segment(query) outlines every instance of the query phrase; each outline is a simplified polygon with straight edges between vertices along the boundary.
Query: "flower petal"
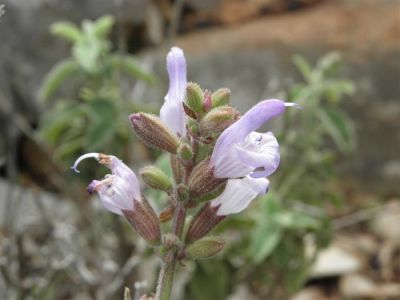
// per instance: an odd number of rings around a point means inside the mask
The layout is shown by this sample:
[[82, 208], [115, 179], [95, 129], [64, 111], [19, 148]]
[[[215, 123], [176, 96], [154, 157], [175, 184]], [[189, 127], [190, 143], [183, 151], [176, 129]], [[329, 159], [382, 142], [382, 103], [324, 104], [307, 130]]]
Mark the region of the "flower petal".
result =
[[185, 125], [186, 121], [186, 117], [183, 108], [182, 102], [184, 101], [186, 85], [187, 85], [186, 67], [186, 63], [183, 51], [179, 48], [173, 47], [167, 56], [167, 69], [170, 83], [168, 92], [165, 97], [165, 101], [160, 111], [160, 119], [175, 132], [182, 136], [186, 133], [186, 129]]
[[[254, 144], [249, 146], [246, 150], [246, 147], [236, 147], [237, 155], [238, 159], [245, 165], [256, 169], [253, 173], [249, 174], [253, 177], [265, 177], [271, 175], [278, 168], [280, 160], [279, 145], [274, 135], [270, 132], [263, 134], [259, 134], [254, 132], [249, 135], [250, 138], [252, 135], [260, 137], [259, 145], [258, 149], [253, 149], [256, 151], [251, 151], [249, 148], [254, 147]], [[260, 168], [264, 170], [257, 170]]]
[[111, 159], [109, 166], [108, 166], [112, 172], [112, 174], [117, 176], [117, 177], [121, 178], [125, 181], [130, 185], [129, 189], [132, 193], [133, 197], [136, 199], [140, 199], [141, 195], [140, 190], [140, 186], [139, 181], [134, 172], [118, 158], [110, 155]]
[[269, 99], [260, 102], [254, 106], [237, 121], [225, 130], [219, 137], [217, 141], [211, 157], [211, 165], [220, 157], [223, 157], [226, 152], [235, 144], [242, 142], [248, 134], [262, 126], [265, 123], [272, 118], [279, 115], [285, 111], [286, 106], [291, 106], [291, 103], [286, 103], [280, 100], [274, 99]]
[[225, 153], [224, 157], [221, 157], [217, 160], [213, 162], [214, 174], [215, 178], [234, 178], [243, 177], [249, 174], [254, 168], [246, 165], [239, 159], [238, 154], [236, 150], [236, 147], [232, 146], [232, 148]]
[[232, 179], [228, 180], [226, 187], [223, 193], [215, 199], [211, 201], [211, 206], [214, 207], [219, 206], [217, 213], [218, 216], [223, 216], [238, 213], [244, 210], [257, 196], [265, 194], [268, 188], [269, 184], [268, 179], [264, 178], [254, 178], [247, 176], [241, 179]]

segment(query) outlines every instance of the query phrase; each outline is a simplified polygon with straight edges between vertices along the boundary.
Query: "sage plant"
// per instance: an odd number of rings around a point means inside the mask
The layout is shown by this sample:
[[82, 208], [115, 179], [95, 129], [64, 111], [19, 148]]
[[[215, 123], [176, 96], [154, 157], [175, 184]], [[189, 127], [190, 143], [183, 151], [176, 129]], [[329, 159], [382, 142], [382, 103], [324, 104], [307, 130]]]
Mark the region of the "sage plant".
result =
[[[105, 209], [125, 217], [141, 237], [158, 250], [162, 263], [155, 299], [160, 300], [170, 299], [177, 263], [186, 260], [212, 257], [223, 249], [224, 241], [219, 237], [208, 235], [225, 217], [243, 211], [258, 196], [266, 193], [269, 187], [268, 176], [275, 172], [280, 162], [279, 145], [272, 132], [260, 133], [255, 131], [272, 118], [281, 114], [289, 107], [298, 105], [275, 99], [262, 100], [242, 116], [230, 103], [230, 90], [224, 87], [212, 93], [207, 90], [203, 91], [198, 84], [187, 82], [185, 57], [181, 49], [173, 47], [167, 57], [167, 68], [170, 82], [168, 91], [159, 116], [141, 112], [130, 115], [129, 119], [136, 135], [146, 145], [169, 153], [173, 178], [169, 178], [159, 169], [153, 166], [144, 167], [140, 172], [143, 181], [151, 188], [163, 191], [167, 194], [168, 200], [163, 211], [158, 215], [140, 190], [139, 180], [132, 170], [115, 156], [98, 153], [87, 153], [78, 158], [72, 168], [78, 172], [78, 163], [87, 158], [93, 158], [111, 170], [111, 174], [100, 180], [93, 180], [88, 187], [88, 193], [97, 192]], [[172, 221], [168, 232], [161, 232], [160, 223]], [[187, 219], [188, 214], [193, 214], [193, 218]]]

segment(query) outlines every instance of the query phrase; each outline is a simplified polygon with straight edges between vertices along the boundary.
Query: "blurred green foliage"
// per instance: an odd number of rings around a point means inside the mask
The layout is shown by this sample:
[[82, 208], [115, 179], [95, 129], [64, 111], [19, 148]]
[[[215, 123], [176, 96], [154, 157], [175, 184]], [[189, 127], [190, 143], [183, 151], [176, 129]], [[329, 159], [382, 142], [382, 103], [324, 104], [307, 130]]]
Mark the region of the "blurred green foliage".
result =
[[151, 83], [155, 80], [153, 75], [142, 69], [139, 63], [133, 56], [112, 52], [111, 44], [108, 38], [115, 20], [110, 16], [104, 16], [95, 21], [83, 21], [81, 29], [72, 23], [64, 22], [58, 22], [51, 26], [51, 32], [67, 41], [72, 43], [71, 57], [65, 59], [56, 64], [44, 79], [39, 92], [39, 97], [43, 102], [47, 102], [56, 96], [56, 92], [62, 91], [65, 96], [58, 99], [44, 115], [40, 124], [40, 134], [50, 145], [54, 151], [54, 156], [56, 160], [69, 164], [75, 157], [83, 152], [100, 151], [113, 154], [126, 159], [126, 148], [133, 136], [128, 123], [128, 114], [135, 111], [147, 109], [142, 107], [138, 107], [124, 92], [121, 83], [122, 76]]
[[[350, 81], [337, 76], [342, 61], [337, 53], [330, 53], [320, 59], [314, 67], [301, 56], [295, 56], [293, 60], [305, 82], [294, 85], [288, 92], [287, 101], [298, 103], [303, 108], [301, 112], [290, 110], [285, 114], [280, 130], [275, 131], [280, 143], [282, 161], [277, 173], [271, 179], [271, 190], [264, 196], [255, 201], [249, 210], [232, 218], [228, 218], [219, 226], [218, 231], [224, 231], [226, 236], [231, 238], [224, 256], [220, 262], [201, 262], [197, 264], [193, 280], [189, 282], [188, 290], [193, 299], [224, 299], [232, 292], [232, 288], [247, 284], [249, 289], [261, 299], [275, 299], [286, 298], [301, 287], [307, 279], [310, 267], [319, 249], [328, 244], [331, 232], [327, 209], [329, 205], [336, 205], [340, 203], [341, 196], [329, 186], [336, 179], [335, 165], [340, 155], [349, 154], [354, 149], [356, 139], [352, 123], [339, 107], [344, 97], [354, 94], [354, 84]], [[206, 284], [207, 288], [197, 288], [204, 277], [214, 284]]]

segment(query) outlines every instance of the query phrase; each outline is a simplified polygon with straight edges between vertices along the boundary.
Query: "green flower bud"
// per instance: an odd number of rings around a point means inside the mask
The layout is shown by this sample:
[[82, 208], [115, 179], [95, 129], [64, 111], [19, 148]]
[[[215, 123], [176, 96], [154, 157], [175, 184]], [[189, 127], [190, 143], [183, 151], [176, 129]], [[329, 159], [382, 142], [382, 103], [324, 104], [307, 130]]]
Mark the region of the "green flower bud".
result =
[[229, 105], [231, 96], [231, 92], [230, 89], [226, 88], [221, 88], [216, 91], [211, 95], [212, 103], [212, 107], [216, 108], [214, 107]]
[[187, 126], [189, 130], [192, 134], [197, 135], [199, 132], [199, 126], [197, 122], [193, 119], [188, 119], [187, 124]]
[[145, 113], [135, 113], [129, 117], [136, 135], [147, 145], [154, 148], [165, 150], [171, 153], [176, 154], [177, 149], [179, 145], [179, 140], [175, 133], [170, 130], [157, 116], [151, 114]]
[[186, 162], [191, 160], [193, 156], [193, 153], [191, 148], [188, 144], [184, 143], [183, 143], [181, 144], [180, 144], [177, 151], [178, 153], [179, 158], [183, 161]]
[[188, 258], [193, 259], [201, 259], [208, 258], [214, 256], [220, 252], [223, 248], [225, 243], [224, 240], [218, 237], [210, 236], [196, 241], [190, 245], [185, 249], [185, 253]]
[[187, 84], [186, 91], [186, 102], [187, 106], [195, 112], [198, 113], [202, 113], [203, 111], [203, 92], [199, 85], [191, 82]]
[[173, 185], [171, 181], [165, 173], [156, 167], [152, 166], [146, 166], [140, 170], [140, 174], [143, 180], [149, 187], [167, 192], [171, 191], [173, 187]]
[[227, 106], [223, 106], [212, 109], [200, 122], [199, 130], [202, 136], [207, 136], [218, 135], [228, 127], [234, 123], [239, 117], [239, 112], [235, 109], [231, 107]]

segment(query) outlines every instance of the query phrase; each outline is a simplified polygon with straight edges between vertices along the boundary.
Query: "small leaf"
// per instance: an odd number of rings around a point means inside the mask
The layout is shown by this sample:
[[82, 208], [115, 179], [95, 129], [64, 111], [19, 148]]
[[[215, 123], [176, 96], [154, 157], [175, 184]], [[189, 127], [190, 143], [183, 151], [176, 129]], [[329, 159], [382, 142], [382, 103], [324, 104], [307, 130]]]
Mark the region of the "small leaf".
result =
[[305, 80], [308, 82], [312, 82], [312, 71], [313, 73], [311, 66], [305, 58], [299, 55], [295, 55], [292, 59], [293, 62], [296, 66]]
[[66, 59], [56, 64], [46, 76], [39, 90], [39, 98], [41, 101], [45, 101], [49, 99], [55, 92], [66, 80], [68, 78], [78, 75], [81, 71], [79, 64], [73, 59]]
[[143, 80], [149, 83], [154, 83], [155, 81], [153, 74], [144, 70], [140, 65], [140, 63], [134, 58], [129, 56], [121, 55], [112, 55], [110, 61], [112, 67], [119, 69], [123, 72], [127, 73], [126, 74], [135, 78]]
[[83, 36], [80, 30], [75, 24], [68, 22], [58, 22], [53, 24], [50, 28], [51, 33], [66, 39], [67, 40], [75, 43], [80, 41], [81, 40]]
[[318, 115], [322, 125], [333, 139], [336, 145], [341, 151], [345, 153], [350, 152], [354, 148], [355, 144], [355, 137], [354, 130], [350, 121], [346, 119], [345, 115], [340, 112], [336, 110], [328, 109], [320, 109]]
[[254, 263], [258, 264], [265, 260], [274, 250], [279, 243], [283, 235], [283, 231], [277, 226], [271, 222], [268, 221], [263, 224], [261, 224], [255, 229], [255, 233], [252, 235], [250, 249], [250, 254], [251, 258]]
[[76, 120], [79, 120], [84, 112], [80, 106], [75, 103], [69, 103], [61, 102], [55, 106], [55, 108], [45, 115], [40, 125], [40, 131], [42, 136], [48, 141], [53, 144], [57, 142], [60, 138], [65, 130], [72, 128], [71, 123], [76, 123]]
[[110, 31], [114, 23], [114, 18], [110, 15], [105, 15], [95, 21], [94, 26], [94, 31], [96, 35], [100, 37], [104, 37], [109, 34]]
[[85, 142], [86, 148], [91, 149], [94, 151], [99, 151], [106, 148], [111, 140], [112, 140], [116, 130], [115, 125], [115, 121], [117, 118], [117, 110], [113, 103], [105, 100], [98, 100], [90, 103], [88, 107], [88, 111], [89, 123], [86, 132], [86, 138]]
[[200, 263], [198, 263], [192, 279], [189, 285], [189, 289], [192, 296], [190, 299], [205, 299], [209, 300], [214, 299], [226, 299], [229, 292], [230, 277], [230, 273], [227, 265], [222, 261], [216, 260], [209, 261], [203, 261]]

